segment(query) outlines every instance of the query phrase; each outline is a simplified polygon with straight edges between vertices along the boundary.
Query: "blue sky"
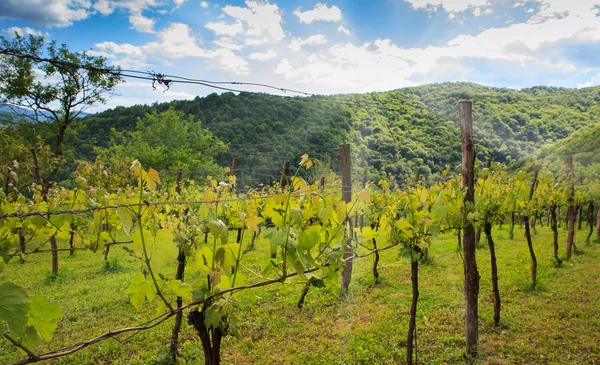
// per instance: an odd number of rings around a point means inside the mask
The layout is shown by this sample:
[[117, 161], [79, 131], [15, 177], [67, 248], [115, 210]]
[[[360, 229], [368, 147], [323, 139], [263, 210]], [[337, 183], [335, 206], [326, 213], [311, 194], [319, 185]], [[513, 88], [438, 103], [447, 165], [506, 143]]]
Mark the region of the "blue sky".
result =
[[[126, 69], [147, 70], [201, 79], [268, 83], [282, 87], [322, 94], [380, 91], [435, 82], [468, 81], [494, 86], [518, 88], [540, 85], [579, 87], [600, 86], [600, 0], [336, 0], [324, 2], [305, 0], [235, 0], [1, 0], [0, 5], [0, 35], [13, 36], [14, 32], [40, 34], [68, 45], [73, 50], [86, 50]], [[175, 85], [169, 92], [155, 91], [143, 82], [129, 81], [119, 87], [116, 95], [100, 108], [202, 96], [216, 90], [194, 85]]]

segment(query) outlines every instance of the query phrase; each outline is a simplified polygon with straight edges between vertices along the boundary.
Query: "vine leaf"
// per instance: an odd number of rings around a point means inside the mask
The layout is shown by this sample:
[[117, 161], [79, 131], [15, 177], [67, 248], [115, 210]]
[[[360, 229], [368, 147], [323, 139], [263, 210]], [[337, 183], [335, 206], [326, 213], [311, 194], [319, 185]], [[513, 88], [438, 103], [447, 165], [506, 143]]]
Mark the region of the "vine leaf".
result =
[[59, 320], [63, 315], [62, 311], [59, 305], [48, 301], [46, 297], [40, 296], [32, 296], [28, 315], [27, 324], [24, 334], [21, 340], [22, 343], [28, 346], [32, 346], [44, 340], [48, 342], [52, 339], [57, 326], [56, 320]]
[[141, 273], [137, 273], [132, 280], [130, 287], [125, 290], [125, 293], [132, 294], [130, 301], [135, 308], [139, 311], [146, 298], [151, 301], [155, 298], [156, 294], [152, 282], [147, 280], [147, 278]]
[[31, 301], [24, 289], [11, 282], [6, 282], [0, 285], [0, 335], [3, 335], [7, 327], [9, 332], [19, 334], [23, 331], [27, 323], [27, 314], [29, 310]]
[[185, 300], [191, 300], [192, 298], [192, 289], [190, 285], [182, 282], [181, 280], [173, 280], [168, 283], [169, 288], [176, 296], [180, 297]]
[[117, 211], [121, 221], [123, 231], [127, 234], [129, 235], [130, 234], [133, 227], [133, 213], [128, 209], [124, 207], [119, 207], [121, 208], [117, 208]]

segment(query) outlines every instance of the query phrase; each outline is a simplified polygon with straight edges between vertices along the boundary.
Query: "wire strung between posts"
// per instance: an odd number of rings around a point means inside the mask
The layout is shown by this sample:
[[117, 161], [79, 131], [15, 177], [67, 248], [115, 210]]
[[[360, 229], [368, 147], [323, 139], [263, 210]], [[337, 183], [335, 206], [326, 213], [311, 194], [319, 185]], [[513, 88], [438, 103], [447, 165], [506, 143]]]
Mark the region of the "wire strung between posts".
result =
[[[34, 216], [45, 216], [67, 214], [83, 214], [100, 210], [139, 207], [171, 205], [188, 205], [186, 206], [209, 204], [258, 200], [263, 200], [272, 198], [282, 195], [280, 194], [272, 194], [253, 197], [247, 197], [211, 200], [185, 201], [169, 201], [121, 204], [109, 206], [100, 206], [83, 209], [62, 210], [52, 211], [17, 212], [11, 213], [0, 214], [0, 219], [9, 218], [24, 218]], [[291, 193], [293, 195], [312, 195], [317, 196], [322, 192], [298, 190]], [[347, 192], [341, 188], [339, 189], [335, 189], [336, 192]], [[23, 207], [30, 207], [35, 205], [23, 205]], [[38, 206], [48, 206], [46, 205], [36, 205]], [[77, 204], [85, 204], [83, 203], [74, 203]]]
[[31, 54], [26, 54], [12, 48], [0, 48], [0, 54], [26, 59], [39, 63], [47, 62], [57, 67], [66, 68], [70, 67], [95, 72], [128, 78], [148, 81], [152, 81], [152, 86], [155, 90], [157, 84], [165, 86], [167, 91], [174, 84], [187, 84], [198, 85], [229, 92], [259, 95], [268, 95], [283, 98], [291, 98], [297, 100], [304, 100], [295, 96], [276, 95], [228, 87], [220, 86], [225, 84], [245, 86], [253, 86], [276, 90], [286, 93], [290, 93], [303, 96], [312, 97], [314, 98], [309, 100], [318, 100], [333, 104], [339, 104], [357, 106], [366, 106], [370, 105], [379, 107], [391, 111], [402, 111], [402, 109], [396, 108], [391, 108], [380, 101], [376, 100], [372, 102], [343, 101], [339, 100], [322, 99], [327, 96], [261, 83], [233, 81], [212, 81], [165, 74], [152, 71], [140, 71], [116, 68], [117, 69], [100, 68], [95, 66], [63, 61], [59, 61], [46, 58]]

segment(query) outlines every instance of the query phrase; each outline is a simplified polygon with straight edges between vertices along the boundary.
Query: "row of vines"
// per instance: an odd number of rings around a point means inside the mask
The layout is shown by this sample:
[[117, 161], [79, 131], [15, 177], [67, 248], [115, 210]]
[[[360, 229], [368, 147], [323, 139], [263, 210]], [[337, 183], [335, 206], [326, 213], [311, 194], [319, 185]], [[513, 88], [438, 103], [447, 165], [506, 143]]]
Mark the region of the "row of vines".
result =
[[[0, 335], [25, 354], [18, 365], [66, 356], [100, 341], [124, 334], [133, 334], [172, 320], [171, 355], [176, 362], [181, 345], [179, 335], [185, 316], [201, 341], [206, 365], [221, 363], [222, 341], [225, 336], [240, 336], [236, 302], [244, 300], [244, 291], [285, 282], [298, 285], [298, 308], [302, 307], [311, 288], [339, 284], [342, 301], [351, 284], [352, 261], [373, 256], [373, 281], [376, 286], [379, 280], [379, 252], [396, 248], [411, 264], [412, 290], [406, 360], [413, 364], [419, 289], [419, 264], [436, 247], [431, 247], [432, 237], [444, 232], [455, 232], [466, 259], [468, 244], [486, 242], [491, 256], [494, 322], [497, 326], [501, 320], [501, 294], [499, 290], [493, 231], [498, 224], [510, 225], [511, 235], [516, 224], [524, 224], [531, 260], [531, 286], [537, 285], [537, 254], [552, 257], [556, 265], [576, 251], [574, 236], [577, 213], [585, 211], [589, 230], [586, 241], [600, 237], [600, 211], [597, 220], [594, 210], [600, 200], [600, 177], [588, 176], [576, 190], [572, 160], [567, 161], [565, 173], [558, 176], [531, 162], [518, 171], [509, 171], [499, 164], [491, 163], [469, 170], [474, 161], [464, 161], [462, 174], [448, 167], [441, 182], [427, 186], [418, 178], [400, 184], [384, 173], [379, 181], [358, 186], [350, 184], [349, 146], [339, 146], [343, 180], [325, 186], [320, 182], [311, 184], [300, 177], [302, 170], [311, 168], [319, 162], [304, 155], [296, 169], [287, 170], [281, 184], [240, 192], [235, 186], [235, 174], [223, 183], [208, 177], [205, 183], [178, 180], [172, 186], [164, 187], [157, 172], [135, 162], [119, 176], [101, 164], [86, 164], [75, 172], [75, 187], [70, 189], [54, 186], [47, 189], [36, 183], [26, 191], [16, 189], [19, 165], [4, 166], [0, 178], [4, 182], [0, 198], [0, 272], [10, 269], [9, 260], [19, 260], [27, 265], [27, 255], [49, 251], [53, 253], [52, 267], [55, 274], [59, 271], [58, 250], [92, 250], [107, 259], [112, 246], [119, 245], [140, 265], [125, 294], [136, 311], [148, 306], [156, 309], [156, 315], [137, 325], [110, 331], [55, 351], [39, 353], [34, 350], [41, 341], [50, 341], [63, 314], [59, 305], [39, 296], [31, 295], [23, 288], [11, 282], [0, 282]], [[259, 273], [250, 273], [244, 264], [247, 253], [253, 250], [259, 236], [269, 241], [270, 262]], [[533, 247], [536, 225], [549, 225], [554, 233], [553, 251], [535, 253]], [[475, 328], [467, 326], [466, 355], [477, 356], [477, 295], [475, 291], [475, 308], [468, 308], [465, 321], [474, 321]], [[562, 256], [557, 233], [564, 214], [569, 237]], [[479, 273], [468, 273], [465, 259], [465, 278], [478, 289]], [[465, 163], [472, 176], [472, 188], [465, 179]], [[175, 277], [168, 277], [167, 270], [177, 266]], [[113, 184], [124, 180], [130, 184]]]

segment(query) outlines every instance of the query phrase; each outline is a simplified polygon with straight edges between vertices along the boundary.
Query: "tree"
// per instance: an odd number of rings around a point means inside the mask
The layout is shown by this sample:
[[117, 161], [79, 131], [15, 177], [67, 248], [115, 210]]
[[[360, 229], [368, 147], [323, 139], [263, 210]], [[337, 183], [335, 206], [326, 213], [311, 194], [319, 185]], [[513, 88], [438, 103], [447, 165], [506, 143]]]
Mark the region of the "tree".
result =
[[[37, 123], [43, 123], [49, 127], [49, 138], [54, 140], [52, 144], [53, 153], [58, 157], [63, 155], [66, 134], [75, 119], [92, 106], [105, 103], [106, 97], [112, 93], [117, 84], [123, 81], [118, 67], [108, 67], [105, 58], [88, 55], [86, 52], [71, 52], [65, 44], [59, 47], [55, 41], [50, 42], [44, 55], [45, 37], [31, 35], [24, 37], [16, 33], [13, 40], [0, 37], [2, 52], [0, 56], [0, 103], [21, 107], [33, 112], [28, 117]], [[37, 75], [41, 72], [43, 79]]]
[[215, 161], [216, 155], [227, 150], [225, 144], [216, 137], [191, 116], [186, 117], [184, 113], [172, 107], [163, 112], [153, 111], [138, 119], [136, 129], [131, 132], [120, 133], [113, 130], [115, 137], [112, 141], [112, 146], [97, 151], [105, 159], [116, 156], [120, 156], [124, 159], [137, 159], [144, 165], [160, 170], [169, 170], [173, 172], [180, 167], [185, 176], [191, 177], [204, 178], [208, 175], [214, 176], [222, 174], [222, 170]]

